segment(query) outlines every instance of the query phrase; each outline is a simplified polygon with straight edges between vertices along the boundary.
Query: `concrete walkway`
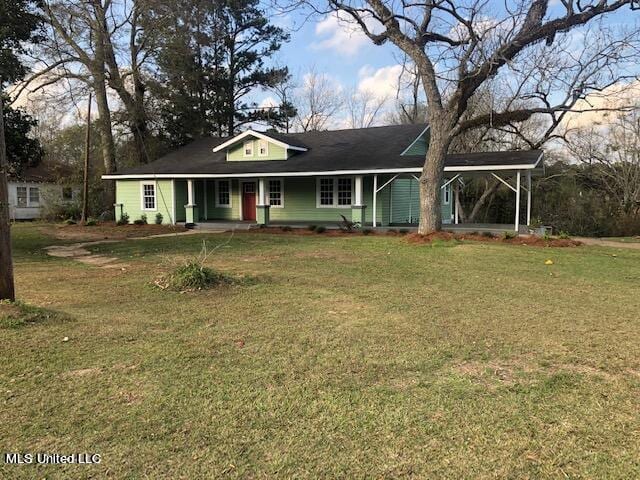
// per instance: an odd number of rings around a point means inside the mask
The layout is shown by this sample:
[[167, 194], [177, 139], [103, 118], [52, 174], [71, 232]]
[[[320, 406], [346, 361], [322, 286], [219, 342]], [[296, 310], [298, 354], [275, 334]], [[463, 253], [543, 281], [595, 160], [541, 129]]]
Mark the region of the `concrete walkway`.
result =
[[56, 245], [45, 247], [47, 254], [54, 257], [65, 258], [69, 258], [84, 264], [102, 268], [119, 269], [125, 270], [130, 265], [118, 261], [118, 258], [97, 254], [93, 254], [86, 247], [103, 244], [115, 243], [124, 241], [135, 240], [144, 240], [148, 239], [208, 233], [222, 233], [226, 230], [211, 230], [199, 231], [189, 230], [184, 232], [152, 235], [143, 237], [135, 237], [119, 240], [101, 240], [75, 243], [67, 245]]

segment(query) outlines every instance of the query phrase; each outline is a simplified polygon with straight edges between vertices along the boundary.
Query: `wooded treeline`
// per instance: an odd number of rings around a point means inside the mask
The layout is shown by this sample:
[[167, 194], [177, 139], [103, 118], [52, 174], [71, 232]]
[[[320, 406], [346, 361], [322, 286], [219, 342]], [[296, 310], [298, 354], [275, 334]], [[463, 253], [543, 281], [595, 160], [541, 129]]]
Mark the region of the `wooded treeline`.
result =
[[[167, 151], [201, 137], [230, 135], [252, 123], [285, 132], [347, 127], [365, 127], [384, 123], [427, 122], [431, 113], [424, 95], [424, 75], [407, 54], [395, 99], [357, 88], [344, 88], [314, 69], [294, 75], [274, 58], [290, 34], [269, 20], [269, 14], [258, 0], [178, 1], [134, 0], [128, 2], [59, 0], [39, 5], [43, 27], [29, 54], [36, 66], [24, 82], [11, 91], [12, 96], [47, 93], [30, 106], [30, 115], [16, 107], [6, 111], [7, 135], [11, 137], [9, 158], [15, 171], [42, 158], [76, 165], [80, 181], [86, 99], [91, 92], [97, 112], [91, 123], [91, 215], [110, 212], [113, 196], [112, 183], [99, 181], [99, 176], [127, 166], [152, 161]], [[459, 119], [465, 126], [451, 140], [448, 150], [460, 152], [551, 147], [564, 152], [560, 161], [552, 154], [546, 178], [534, 180], [534, 215], [547, 224], [577, 234], [613, 234], [617, 220], [631, 227], [624, 230], [632, 234], [638, 212], [638, 135], [630, 109], [609, 127], [569, 130], [564, 123], [565, 116], [592, 91], [600, 91], [617, 82], [630, 80], [623, 67], [636, 59], [637, 30], [615, 34], [600, 25], [589, 32], [580, 48], [550, 37], [545, 44], [526, 54], [522, 65], [510, 62], [508, 78], [490, 77], [465, 102], [465, 110]], [[510, 191], [494, 178], [468, 180], [462, 191], [460, 212], [464, 222], [512, 222]], [[254, 100], [256, 92], [268, 92], [271, 102], [259, 106]], [[69, 122], [68, 110], [76, 109], [75, 122]], [[489, 39], [497, 25], [482, 33]], [[526, 112], [507, 118], [502, 112]], [[68, 109], [50, 107], [57, 100]]]

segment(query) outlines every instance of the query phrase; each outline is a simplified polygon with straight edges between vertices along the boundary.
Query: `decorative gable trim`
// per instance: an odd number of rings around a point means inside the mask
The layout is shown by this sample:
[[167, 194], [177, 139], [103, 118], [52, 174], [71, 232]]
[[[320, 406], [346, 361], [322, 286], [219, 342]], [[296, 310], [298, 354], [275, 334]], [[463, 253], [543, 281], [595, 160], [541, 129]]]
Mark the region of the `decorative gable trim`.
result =
[[421, 133], [401, 154], [401, 155], [405, 155], [419, 140], [423, 137], [430, 128], [430, 125], [427, 125], [427, 126]]
[[213, 150], [213, 152], [218, 152], [227, 148], [228, 147], [237, 143], [246, 137], [251, 136], [273, 143], [282, 147], [288, 150], [307, 151], [307, 149], [302, 147], [290, 145], [286, 143], [273, 138], [266, 134], [260, 132], [254, 131], [250, 129], [240, 134], [217, 146]]

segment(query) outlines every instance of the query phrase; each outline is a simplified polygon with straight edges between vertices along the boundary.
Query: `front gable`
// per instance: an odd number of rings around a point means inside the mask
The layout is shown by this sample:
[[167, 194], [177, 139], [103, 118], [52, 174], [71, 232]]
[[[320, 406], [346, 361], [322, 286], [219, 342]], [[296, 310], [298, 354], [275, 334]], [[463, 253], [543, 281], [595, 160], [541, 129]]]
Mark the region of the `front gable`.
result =
[[286, 160], [288, 157], [288, 152], [286, 148], [273, 142], [268, 140], [251, 136], [245, 138], [227, 149], [227, 161], [250, 161], [273, 160]]
[[277, 160], [286, 160], [291, 155], [292, 151], [306, 151], [308, 149], [297, 145], [290, 144], [285, 141], [281, 140], [282, 136], [275, 138], [266, 133], [249, 130], [236, 136], [217, 146], [212, 150], [216, 152], [226, 151], [226, 161], [254, 161]]

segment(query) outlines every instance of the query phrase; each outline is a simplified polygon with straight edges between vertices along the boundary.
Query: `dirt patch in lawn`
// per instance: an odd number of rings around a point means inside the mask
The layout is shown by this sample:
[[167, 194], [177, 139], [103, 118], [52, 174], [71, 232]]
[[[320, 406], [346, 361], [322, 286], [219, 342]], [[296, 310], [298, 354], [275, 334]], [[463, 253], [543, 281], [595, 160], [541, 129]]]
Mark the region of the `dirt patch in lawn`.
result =
[[545, 366], [539, 365], [528, 359], [516, 359], [500, 361], [488, 361], [484, 362], [476, 361], [463, 362], [453, 367], [454, 372], [473, 381], [487, 386], [499, 384], [506, 385], [512, 385], [518, 383], [528, 383], [537, 376], [544, 375], [552, 375], [565, 373], [576, 374], [587, 377], [598, 377], [607, 381], [614, 381], [622, 379], [627, 373], [618, 375], [587, 365], [564, 363], [552, 364]]
[[472, 241], [490, 243], [496, 243], [540, 247], [576, 247], [582, 245], [582, 242], [571, 239], [562, 239], [556, 238], [546, 239], [530, 235], [522, 235], [511, 238], [506, 238], [502, 236], [492, 236], [473, 233], [434, 232], [430, 234], [424, 235], [413, 233], [406, 235], [407, 241], [414, 244], [427, 244], [436, 241]]
[[65, 321], [70, 318], [59, 312], [26, 304], [19, 301], [14, 302], [0, 301], [0, 328], [19, 328], [29, 325], [52, 321]]
[[69, 240], [89, 241], [96, 240], [122, 240], [130, 238], [144, 237], [156, 235], [186, 232], [185, 228], [181, 226], [148, 224], [146, 225], [126, 225], [118, 226], [113, 222], [106, 222], [93, 226], [71, 225], [55, 225], [48, 227], [42, 227], [49, 233], [58, 239]]

